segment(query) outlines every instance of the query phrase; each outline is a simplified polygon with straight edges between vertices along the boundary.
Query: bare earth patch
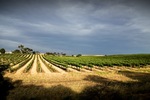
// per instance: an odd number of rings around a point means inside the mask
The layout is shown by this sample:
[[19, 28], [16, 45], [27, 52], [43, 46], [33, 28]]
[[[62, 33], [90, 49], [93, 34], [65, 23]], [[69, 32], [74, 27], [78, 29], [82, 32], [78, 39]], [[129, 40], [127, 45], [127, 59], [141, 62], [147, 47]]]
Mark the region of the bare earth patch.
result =
[[35, 55], [35, 59], [33, 64], [32, 67], [31, 71], [29, 72], [32, 74], [37, 74], [36, 67], [37, 69], [37, 55]]

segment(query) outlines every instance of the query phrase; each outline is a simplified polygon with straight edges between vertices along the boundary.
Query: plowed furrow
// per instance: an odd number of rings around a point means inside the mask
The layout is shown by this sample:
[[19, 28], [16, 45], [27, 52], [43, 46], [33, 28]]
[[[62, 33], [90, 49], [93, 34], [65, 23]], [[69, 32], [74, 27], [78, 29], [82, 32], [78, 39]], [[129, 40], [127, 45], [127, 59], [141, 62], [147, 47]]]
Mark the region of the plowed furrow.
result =
[[19, 74], [23, 73], [23, 70], [31, 63], [34, 58], [34, 57], [33, 55], [32, 59], [21, 68], [18, 70], [17, 71], [15, 74]]
[[45, 73], [51, 73], [44, 63], [42, 61], [40, 57], [38, 55], [38, 57], [41, 67]]
[[36, 54], [33, 65], [32, 66], [31, 72], [29, 73], [33, 74], [37, 74], [36, 67], [37, 69], [37, 56]]
[[60, 68], [57, 67], [53, 65], [47, 61], [41, 56], [41, 60], [42, 58], [47, 64], [51, 65], [51, 67], [58, 71], [60, 73], [67, 73], [65, 71]]

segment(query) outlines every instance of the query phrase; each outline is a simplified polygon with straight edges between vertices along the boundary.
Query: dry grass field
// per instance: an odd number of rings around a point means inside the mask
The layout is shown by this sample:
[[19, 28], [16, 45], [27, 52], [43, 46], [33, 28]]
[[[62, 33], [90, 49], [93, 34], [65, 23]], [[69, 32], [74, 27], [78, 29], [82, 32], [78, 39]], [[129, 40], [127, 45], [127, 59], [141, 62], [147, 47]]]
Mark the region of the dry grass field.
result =
[[150, 99], [150, 68], [149, 66], [141, 68], [123, 67], [119, 67], [115, 66], [117, 67], [103, 67], [98, 69], [94, 67], [93, 71], [85, 72], [71, 72], [61, 73], [57, 72], [49, 73], [37, 73], [33, 74], [29, 72], [27, 73], [10, 73], [6, 72], [4, 76], [5, 77], [9, 78], [12, 82], [15, 88], [11, 90], [10, 91], [8, 96], [7, 97], [8, 100], [101, 100], [99, 99], [108, 100], [115, 100], [113, 99], [122, 100], [146, 100]]
[[[49, 55], [51, 62], [50, 62], [44, 58], [44, 56], [35, 54], [37, 55], [23, 55], [19, 56], [15, 55], [1, 55], [1, 62], [3, 65], [4, 61], [9, 64], [11, 61], [12, 66], [6, 65], [10, 67], [5, 71], [3, 75], [5, 79], [9, 81], [11, 85], [5, 81], [1, 81], [0, 85], [3, 90], [8, 90], [1, 86], [13, 87], [9, 91], [8, 95], [4, 93], [1, 89], [0, 94], [4, 94], [8, 97], [2, 96], [8, 100], [117, 100], [150, 100], [150, 65], [142, 66], [134, 66], [140, 64], [149, 63], [147, 57], [150, 57], [146, 55], [143, 56], [146, 58], [141, 57], [144, 55], [137, 56], [136, 57], [132, 56], [126, 56], [122, 57], [118, 56], [113, 56], [102, 58], [98, 58], [92, 57], [92, 59], [86, 61], [90, 61], [93, 59], [97, 60], [101, 61], [108, 61], [108, 63], [111, 63], [112, 60], [112, 64], [108, 64], [109, 65], [115, 64], [116, 59], [118, 65], [118, 59], [125, 59], [123, 62], [127, 61], [124, 57], [134, 57], [134, 59], [128, 58], [128, 61], [133, 61], [137, 63], [130, 63], [136, 65], [132, 66], [106, 66], [103, 62], [103, 66], [98, 66], [94, 65], [90, 68], [91, 64], [86, 64], [90, 66], [88, 67], [85, 65], [80, 68], [79, 62], [81, 62], [85, 59], [89, 59], [90, 57], [86, 58], [84, 57], [78, 58], [72, 57], [74, 58], [68, 57], [62, 57], [55, 59], [57, 61], [51, 60], [54, 57]], [[66, 66], [66, 62], [62, 63], [66, 59], [70, 62], [71, 62], [78, 66], [78, 69], [76, 66], [70, 65]], [[76, 62], [69, 61], [70, 58]], [[3, 80], [2, 74], [0, 79]], [[19, 57], [23, 59], [19, 61]], [[16, 62], [15, 64], [12, 63]]]

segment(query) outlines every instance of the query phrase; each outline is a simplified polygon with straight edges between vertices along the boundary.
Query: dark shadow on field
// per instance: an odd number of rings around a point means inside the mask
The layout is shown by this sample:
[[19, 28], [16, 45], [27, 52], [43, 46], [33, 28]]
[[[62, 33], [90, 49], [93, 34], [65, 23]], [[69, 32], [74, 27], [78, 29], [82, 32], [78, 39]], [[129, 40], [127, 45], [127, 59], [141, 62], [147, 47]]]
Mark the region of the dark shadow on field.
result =
[[11, 82], [11, 79], [7, 78], [5, 78], [3, 77], [4, 73], [3, 71], [9, 68], [9, 65], [0, 65], [0, 100], [5, 100], [7, 95], [9, 94], [9, 90], [14, 88], [13, 87], [13, 86]]
[[128, 77], [134, 79], [139, 81], [137, 82], [150, 82], [150, 73], [134, 72], [128, 71], [119, 71], [118, 73], [122, 74]]
[[119, 74], [122, 74], [132, 79], [136, 80], [137, 81], [128, 82], [124, 82], [113, 80], [108, 79], [100, 76], [95, 75], [91, 75], [87, 76], [84, 80], [90, 81], [98, 83], [98, 85], [92, 87], [88, 87], [83, 90], [81, 94], [82, 99], [91, 100], [150, 100], [150, 74], [148, 73], [133, 72], [127, 71], [120, 71]]
[[123, 96], [119, 90], [117, 89], [112, 88], [112, 86], [117, 85], [115, 84], [119, 84], [120, 86], [121, 82], [113, 80], [110, 80], [106, 78], [100, 76], [94, 75], [89, 75], [83, 80], [90, 81], [97, 83], [98, 84], [92, 87], [86, 87], [82, 92], [80, 95], [80, 98], [84, 100], [125, 100], [129, 98], [127, 97], [123, 97]]
[[62, 86], [62, 85], [53, 86], [49, 88], [46, 88], [42, 86], [28, 85], [20, 85], [22, 86], [17, 86], [13, 91], [12, 89], [10, 96], [9, 94], [8, 99], [17, 100], [75, 100], [77, 93], [70, 89], [70, 88]]
[[8, 100], [6, 99], [11, 100], [74, 100], [78, 99], [78, 96], [76, 92], [75, 92], [71, 89], [62, 85], [53, 86], [48, 88], [47, 88], [43, 86], [37, 86], [32, 84], [26, 85], [23, 84], [21, 80], [12, 81], [12, 79], [5, 77], [3, 77], [4, 73], [3, 71], [7, 69], [10, 66], [0, 66], [0, 72], [1, 70], [0, 75], [0, 100]]
[[23, 85], [22, 83], [23, 82], [19, 80], [12, 83], [15, 87], [14, 89], [10, 91], [10, 95], [8, 95], [7, 99], [16, 100], [121, 100], [122, 98], [119, 92], [107, 87], [107, 85], [97, 85], [93, 87], [87, 87], [80, 93], [78, 93], [74, 91], [70, 88], [66, 87], [62, 85], [58, 85], [50, 87], [47, 88], [41, 85], [41, 86], [32, 85], [32, 84], [27, 85]]
[[[23, 85], [21, 81], [17, 81], [13, 82], [13, 84], [15, 87], [16, 88], [9, 93], [12, 93], [8, 96], [9, 100], [11, 97], [11, 100], [149, 100], [150, 98], [150, 84], [149, 80], [145, 80], [138, 77], [142, 76], [140, 77], [149, 77], [149, 74], [143, 73], [135, 73], [130, 72], [128, 73], [120, 72], [120, 74], [124, 74], [128, 77], [139, 80], [140, 81], [130, 82], [122, 82], [114, 80], [111, 80], [100, 76], [94, 75], [89, 75], [83, 80], [87, 81], [91, 81], [95, 83], [97, 83], [97, 85], [89, 87], [85, 87], [81, 93], [78, 93], [74, 91], [70, 88], [66, 87], [62, 85], [58, 85], [47, 88], [42, 86], [31, 85]], [[136, 76], [139, 78], [135, 78]]]
[[[81, 93], [78, 93], [72, 90], [72, 89], [62, 85], [57, 85], [49, 87], [45, 87], [41, 85], [39, 86], [31, 84], [27, 85], [22, 84], [22, 80], [17, 80], [17, 81], [6, 84], [6, 87], [12, 86], [15, 87], [11, 90], [6, 88], [4, 88], [2, 92], [6, 90], [7, 95], [6, 94], [4, 94], [4, 98], [0, 98], [0, 100], [5, 100], [7, 96], [7, 99], [12, 100], [150, 100], [150, 74], [144, 73], [129, 72], [125, 71], [120, 71], [119, 74], [122, 74], [130, 78], [138, 80], [134, 82], [124, 82], [113, 80], [108, 79], [97, 75], [89, 75], [86, 77], [85, 77], [84, 81], [90, 81], [96, 83], [97, 83], [97, 85], [88, 87], [85, 87]], [[11, 81], [11, 79], [7, 78], [8, 81]], [[8, 89], [9, 91], [9, 96], [8, 93]]]

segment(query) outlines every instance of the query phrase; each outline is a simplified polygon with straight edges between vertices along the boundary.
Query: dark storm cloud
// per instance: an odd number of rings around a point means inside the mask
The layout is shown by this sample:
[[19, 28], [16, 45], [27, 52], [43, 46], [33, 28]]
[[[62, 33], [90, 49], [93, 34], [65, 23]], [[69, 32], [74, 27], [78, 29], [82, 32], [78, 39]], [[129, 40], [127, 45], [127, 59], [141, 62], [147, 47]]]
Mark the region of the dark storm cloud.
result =
[[33, 47], [35, 49], [43, 52], [48, 51], [61, 51], [71, 53], [85, 53], [96, 54], [101, 53], [105, 54], [120, 53], [137, 53], [141, 52], [145, 53], [149, 52], [150, 46], [150, 30], [149, 26], [150, 26], [149, 0], [0, 0], [0, 46], [5, 48], [11, 50], [17, 47], [17, 45], [22, 44]]

